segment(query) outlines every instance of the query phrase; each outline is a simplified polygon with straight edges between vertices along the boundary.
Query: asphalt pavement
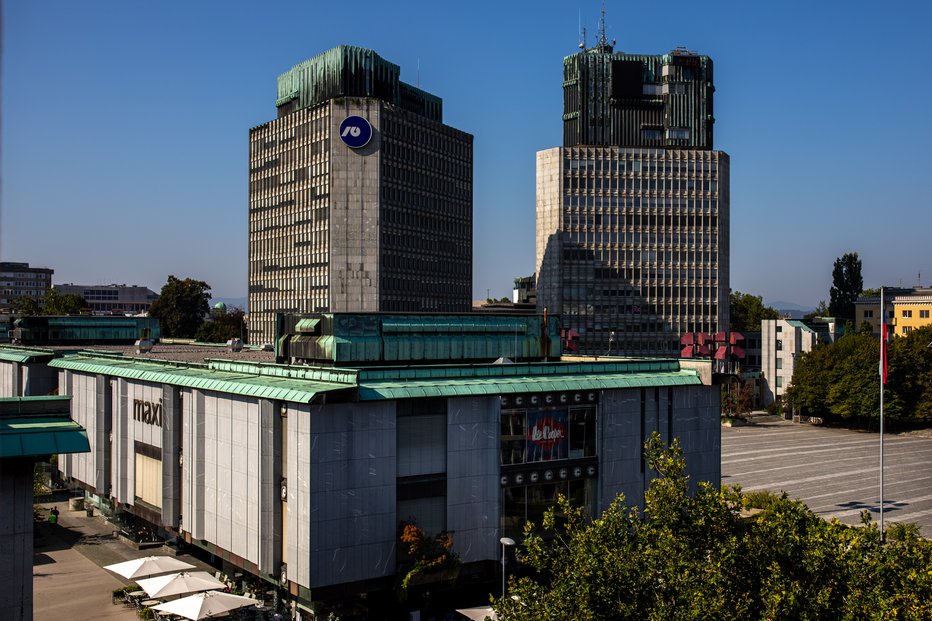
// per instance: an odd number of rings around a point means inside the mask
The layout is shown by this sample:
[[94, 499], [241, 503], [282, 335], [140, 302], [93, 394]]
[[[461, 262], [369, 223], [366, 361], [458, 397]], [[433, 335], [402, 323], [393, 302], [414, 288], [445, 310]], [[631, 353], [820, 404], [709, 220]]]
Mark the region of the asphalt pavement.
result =
[[[860, 524], [861, 511], [868, 510], [875, 522], [879, 520], [880, 434], [794, 423], [777, 417], [754, 417], [756, 424], [722, 429], [722, 484], [739, 484], [744, 491], [766, 490], [787, 492], [789, 496], [804, 501], [816, 514], [850, 524]], [[932, 538], [932, 437], [884, 434], [884, 469], [885, 523], [904, 521], [918, 524], [924, 537]]]

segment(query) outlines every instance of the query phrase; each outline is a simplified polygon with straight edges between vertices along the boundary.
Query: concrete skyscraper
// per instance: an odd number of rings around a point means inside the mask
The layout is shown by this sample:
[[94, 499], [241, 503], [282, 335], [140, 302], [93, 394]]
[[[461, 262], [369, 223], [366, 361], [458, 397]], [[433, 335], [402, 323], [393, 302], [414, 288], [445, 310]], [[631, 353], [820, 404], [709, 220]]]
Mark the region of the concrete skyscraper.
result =
[[249, 335], [252, 343], [270, 342], [274, 337], [275, 314], [344, 311], [464, 312], [470, 310], [472, 283], [472, 136], [442, 123], [442, 99], [399, 80], [400, 69], [371, 50], [341, 45], [300, 64], [278, 77], [277, 119], [249, 130]]
[[536, 244], [538, 308], [562, 315], [564, 328], [572, 331], [581, 353], [677, 356], [680, 336], [688, 332], [715, 332], [727, 329], [729, 284], [729, 156], [713, 149], [713, 65], [710, 58], [680, 48], [664, 55], [615, 54], [603, 31], [597, 46], [564, 58], [564, 146], [537, 152]]

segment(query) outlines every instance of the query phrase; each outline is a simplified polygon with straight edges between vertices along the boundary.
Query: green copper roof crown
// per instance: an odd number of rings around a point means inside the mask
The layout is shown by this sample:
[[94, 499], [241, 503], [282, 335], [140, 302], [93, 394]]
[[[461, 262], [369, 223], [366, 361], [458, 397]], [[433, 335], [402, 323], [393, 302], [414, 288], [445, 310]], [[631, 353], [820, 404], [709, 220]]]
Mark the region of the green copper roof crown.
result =
[[442, 99], [418, 88], [399, 81], [400, 67], [384, 59], [372, 50], [360, 47], [342, 45], [331, 49], [297, 65], [278, 77], [278, 91], [276, 103], [280, 116], [295, 110], [313, 106], [339, 97], [368, 97], [377, 98], [438, 122], [442, 122]]
[[644, 55], [613, 52], [611, 46], [601, 46], [564, 57], [563, 65], [564, 115], [564, 146], [590, 145], [628, 147], [699, 149], [713, 149], [714, 98], [713, 63], [710, 57], [683, 49], [677, 49], [662, 55]]

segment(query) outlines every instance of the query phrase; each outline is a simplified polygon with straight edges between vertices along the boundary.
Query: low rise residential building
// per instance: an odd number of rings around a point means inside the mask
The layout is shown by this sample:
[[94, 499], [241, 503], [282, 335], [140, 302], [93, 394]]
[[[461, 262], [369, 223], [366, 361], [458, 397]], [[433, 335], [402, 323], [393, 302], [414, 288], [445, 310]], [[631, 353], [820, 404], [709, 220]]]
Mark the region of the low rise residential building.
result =
[[29, 263], [21, 262], [0, 262], [0, 309], [8, 309], [16, 298], [24, 297], [39, 301], [44, 297], [45, 293], [52, 285], [52, 275], [55, 271], [48, 268], [30, 267]]
[[[932, 288], [924, 287], [902, 288], [890, 288], [884, 287], [884, 304], [889, 335], [905, 336], [911, 331], [927, 325], [932, 325]], [[874, 335], [879, 337], [881, 323], [880, 296], [862, 296], [856, 302], [856, 321], [859, 328], [864, 323], [868, 323]]]
[[833, 318], [817, 318], [811, 322], [783, 319], [763, 320], [761, 334], [761, 379], [760, 396], [762, 405], [768, 406], [785, 395], [791, 383], [796, 361], [801, 354], [811, 351], [820, 340], [824, 342], [833, 342], [840, 334], [837, 330], [837, 325]]
[[915, 292], [909, 295], [894, 296], [892, 304], [895, 321], [895, 335], [904, 336], [913, 330], [925, 326], [932, 325], [932, 290], [926, 290], [922, 292]]

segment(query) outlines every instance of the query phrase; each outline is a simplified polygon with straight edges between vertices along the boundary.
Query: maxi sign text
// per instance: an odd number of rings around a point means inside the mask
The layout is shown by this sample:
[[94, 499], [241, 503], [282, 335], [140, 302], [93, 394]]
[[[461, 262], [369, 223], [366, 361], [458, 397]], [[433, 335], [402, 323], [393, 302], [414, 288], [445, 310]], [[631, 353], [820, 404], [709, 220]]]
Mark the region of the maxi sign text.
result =
[[146, 401], [139, 399], [133, 399], [133, 416], [135, 420], [162, 427], [162, 404]]

